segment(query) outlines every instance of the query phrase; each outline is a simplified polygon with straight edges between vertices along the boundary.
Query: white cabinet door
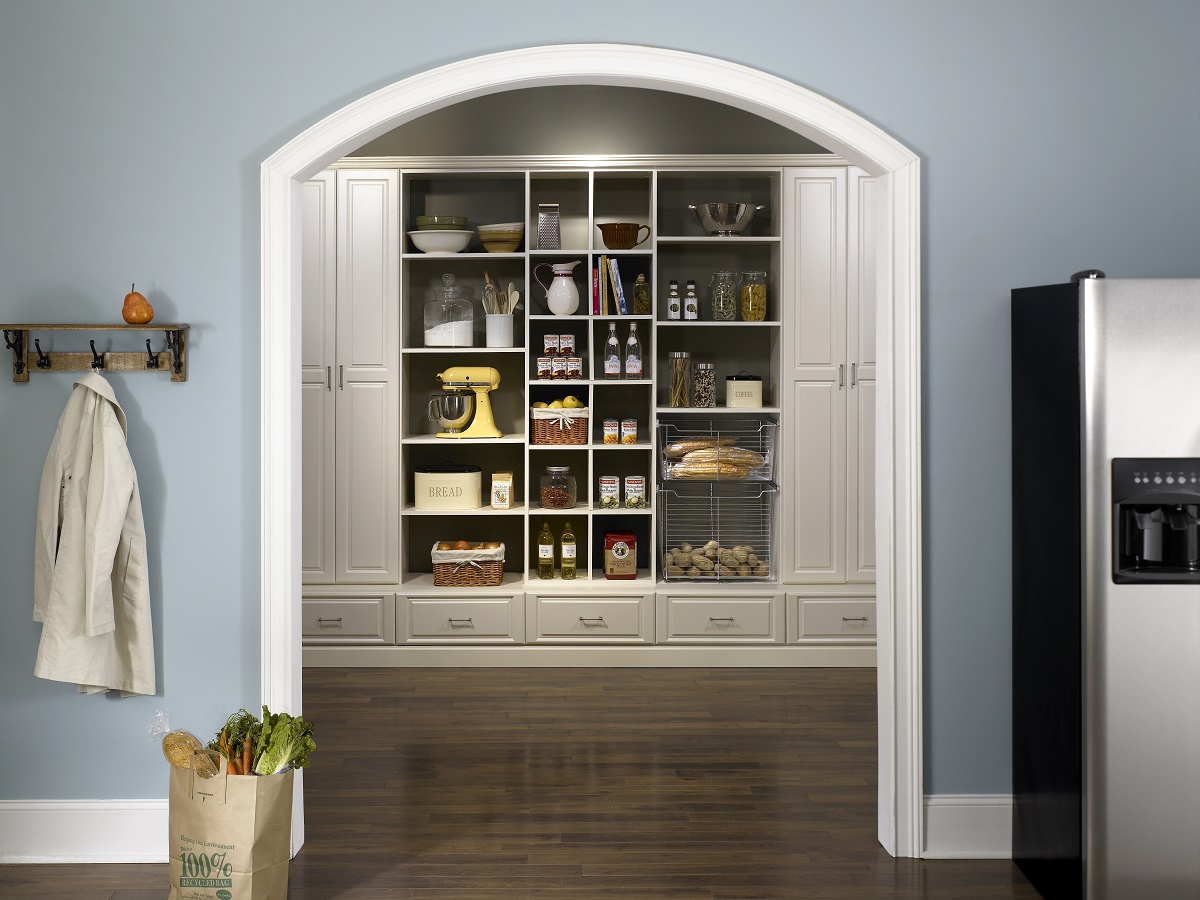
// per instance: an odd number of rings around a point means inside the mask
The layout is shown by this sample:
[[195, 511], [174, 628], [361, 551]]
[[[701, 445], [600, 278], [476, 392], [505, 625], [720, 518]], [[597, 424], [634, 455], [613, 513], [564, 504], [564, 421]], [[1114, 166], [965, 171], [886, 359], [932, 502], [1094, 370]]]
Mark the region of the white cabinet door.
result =
[[790, 381], [784, 419], [787, 426], [783, 487], [783, 580], [791, 582], [844, 582], [846, 578], [846, 416], [847, 370], [845, 358], [846, 324], [846, 171], [845, 167], [785, 169], [784, 186], [785, 243], [784, 252], [784, 283], [790, 286], [793, 300], [786, 314], [787, 365], [784, 376]]
[[301, 405], [302, 426], [301, 447], [302, 513], [302, 576], [304, 583], [326, 583], [334, 581], [334, 410], [333, 373], [335, 364], [336, 302], [336, 189], [333, 171], [325, 171], [301, 187], [302, 249], [301, 289], [302, 303], [301, 365], [302, 374]]
[[336, 364], [333, 374], [335, 400], [335, 581], [341, 583], [366, 582], [387, 583], [399, 580], [399, 421], [399, 176], [397, 171], [363, 170], [337, 171], [337, 285]]
[[849, 170], [847, 211], [848, 215], [847, 322], [846, 352], [850, 368], [847, 419], [847, 581], [872, 583], [876, 580], [875, 503], [874, 483], [876, 384], [876, 233], [879, 220], [880, 187], [877, 179], [855, 167]]

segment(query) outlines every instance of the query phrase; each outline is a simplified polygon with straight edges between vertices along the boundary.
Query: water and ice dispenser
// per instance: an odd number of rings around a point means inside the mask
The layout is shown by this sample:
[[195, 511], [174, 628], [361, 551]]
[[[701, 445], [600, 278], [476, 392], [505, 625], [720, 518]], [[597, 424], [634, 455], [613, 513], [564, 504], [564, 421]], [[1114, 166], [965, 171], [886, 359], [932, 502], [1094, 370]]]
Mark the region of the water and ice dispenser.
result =
[[1115, 458], [1112, 462], [1113, 531], [1113, 582], [1118, 583], [1146, 583], [1177, 584], [1200, 583], [1200, 458]]

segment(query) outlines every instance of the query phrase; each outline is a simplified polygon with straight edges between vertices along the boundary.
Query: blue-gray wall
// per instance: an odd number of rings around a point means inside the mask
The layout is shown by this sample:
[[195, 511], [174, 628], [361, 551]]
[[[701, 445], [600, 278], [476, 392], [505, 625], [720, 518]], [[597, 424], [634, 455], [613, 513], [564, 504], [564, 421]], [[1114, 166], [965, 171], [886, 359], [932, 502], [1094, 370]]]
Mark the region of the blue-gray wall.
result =
[[261, 161], [310, 124], [376, 88], [459, 58], [539, 44], [592, 41], [644, 43], [725, 58], [796, 81], [864, 115], [923, 158], [924, 463], [927, 789], [935, 794], [1009, 791], [1009, 516], [1008, 289], [1059, 280], [1088, 265], [1118, 276], [1200, 276], [1200, 5], [1191, 0], [1134, 3], [1079, 0], [748, 2], [647, 3], [612, 0], [598, 7], [527, 0], [422, 5], [396, 2], [211, 2], [187, 5], [137, 0], [6, 0], [0, 7], [0, 319], [7, 321], [114, 321], [130, 281], [149, 296], [160, 320], [192, 323], [190, 379], [184, 386], [146, 375], [112, 376], [131, 420], [130, 446], [141, 477], [153, 565], [160, 694], [152, 698], [85, 697], [32, 675], [39, 630], [30, 619], [35, 483], [69, 386], [68, 376], [36, 376], [26, 386], [0, 382], [0, 748], [0, 799], [159, 798], [166, 794], [166, 771], [147, 729], [157, 709], [168, 711], [177, 725], [207, 732], [229, 711], [258, 702], [258, 170]]

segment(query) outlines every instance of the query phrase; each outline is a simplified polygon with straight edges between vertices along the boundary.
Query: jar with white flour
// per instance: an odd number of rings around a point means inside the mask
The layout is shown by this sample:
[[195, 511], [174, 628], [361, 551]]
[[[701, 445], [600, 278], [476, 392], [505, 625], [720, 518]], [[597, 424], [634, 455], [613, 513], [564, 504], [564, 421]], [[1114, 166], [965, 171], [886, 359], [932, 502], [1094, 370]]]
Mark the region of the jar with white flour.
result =
[[443, 274], [441, 287], [434, 290], [434, 298], [424, 305], [424, 346], [429, 347], [473, 347], [474, 316], [472, 304], [464, 297], [465, 287], [455, 284], [454, 274]]

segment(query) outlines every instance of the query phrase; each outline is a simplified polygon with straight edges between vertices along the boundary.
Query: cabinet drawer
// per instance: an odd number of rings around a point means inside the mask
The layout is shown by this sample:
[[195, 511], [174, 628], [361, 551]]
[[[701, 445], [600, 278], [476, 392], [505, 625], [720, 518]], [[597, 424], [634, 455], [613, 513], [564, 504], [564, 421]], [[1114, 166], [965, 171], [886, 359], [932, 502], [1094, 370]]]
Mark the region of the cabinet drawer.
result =
[[530, 642], [593, 642], [652, 643], [652, 596], [623, 597], [531, 596], [529, 602], [527, 635]]
[[394, 595], [389, 594], [373, 597], [331, 598], [302, 598], [302, 640], [308, 644], [392, 644], [395, 640], [395, 618]]
[[425, 598], [421, 597], [400, 597], [400, 605], [405, 626], [402, 640], [410, 642], [520, 643], [523, 632], [522, 607], [519, 596], [458, 598], [450, 597]]
[[783, 642], [783, 598], [778, 595], [731, 597], [710, 597], [667, 595], [659, 594], [658, 599], [658, 639], [660, 643], [681, 642], [700, 643], [711, 642]]
[[876, 634], [876, 604], [874, 599], [834, 600], [810, 599], [799, 599], [799, 636], [804, 637], [865, 637], [874, 638]]

